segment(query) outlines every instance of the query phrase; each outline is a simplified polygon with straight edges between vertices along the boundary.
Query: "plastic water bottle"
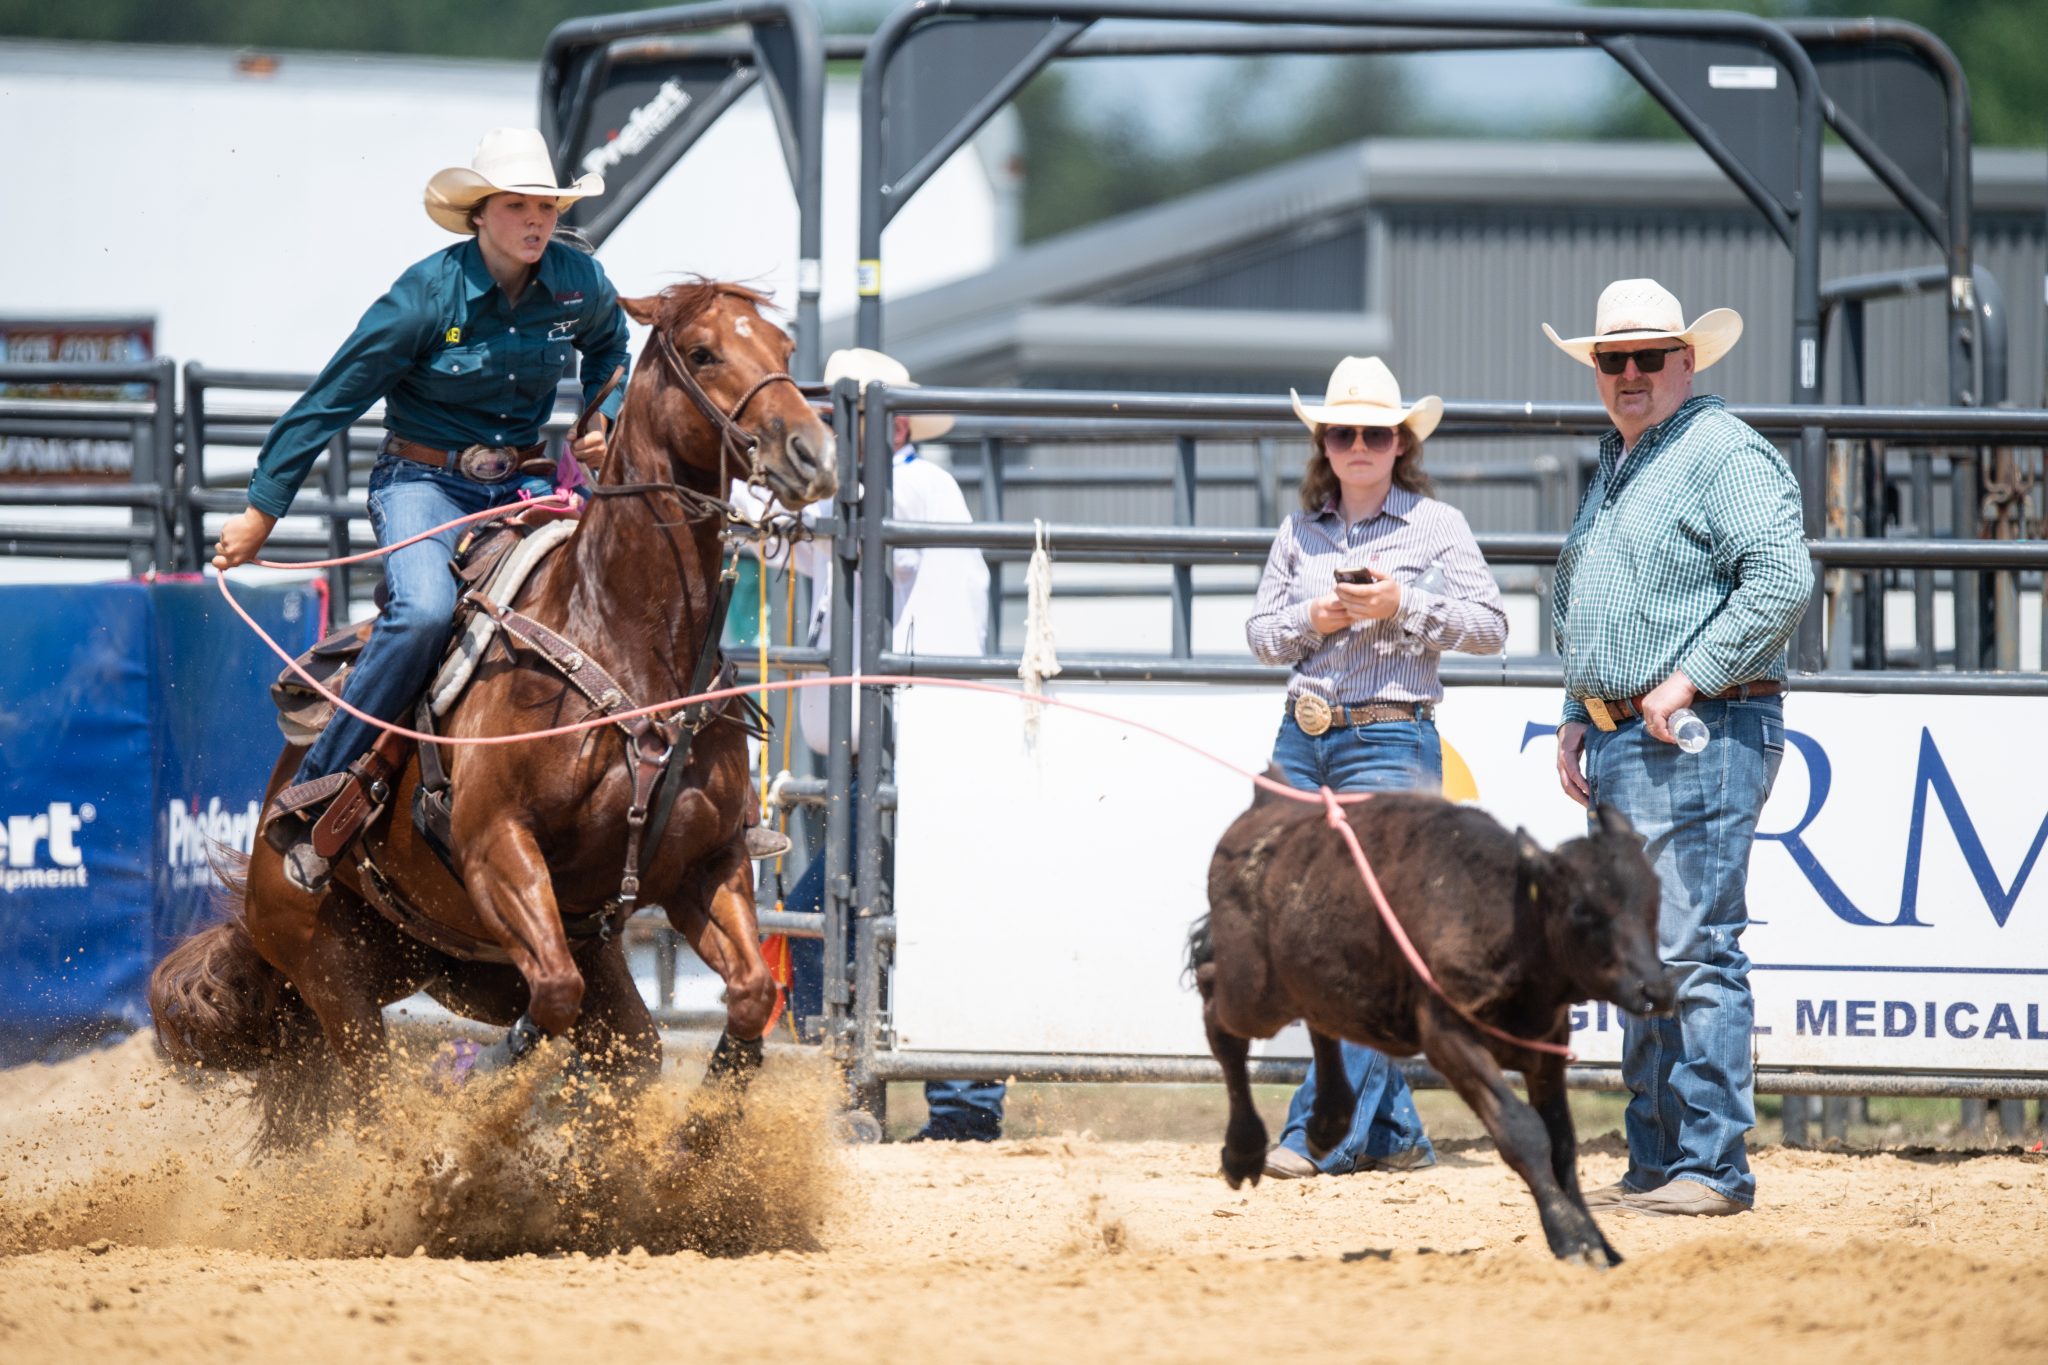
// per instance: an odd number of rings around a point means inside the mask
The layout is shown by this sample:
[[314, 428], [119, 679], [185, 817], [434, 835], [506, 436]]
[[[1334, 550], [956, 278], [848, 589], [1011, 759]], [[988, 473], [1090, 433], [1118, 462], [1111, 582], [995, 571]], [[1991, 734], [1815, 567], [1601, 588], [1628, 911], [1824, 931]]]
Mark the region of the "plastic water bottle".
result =
[[1710, 734], [1708, 728], [1689, 706], [1673, 712], [1667, 722], [1680, 750], [1688, 754], [1700, 753], [1709, 744]]

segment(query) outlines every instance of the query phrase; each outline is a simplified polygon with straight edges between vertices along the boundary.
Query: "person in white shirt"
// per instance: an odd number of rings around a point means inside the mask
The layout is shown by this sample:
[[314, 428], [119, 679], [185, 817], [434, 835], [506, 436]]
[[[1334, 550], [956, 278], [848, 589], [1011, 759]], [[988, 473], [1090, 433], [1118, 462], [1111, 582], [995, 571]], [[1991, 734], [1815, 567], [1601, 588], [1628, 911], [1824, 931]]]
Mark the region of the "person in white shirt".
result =
[[[896, 653], [977, 657], [986, 652], [989, 572], [980, 552], [971, 548], [893, 548], [889, 574], [894, 596], [893, 649]], [[917, 442], [942, 437], [954, 424], [950, 415], [895, 415], [892, 420], [891, 516], [900, 520], [967, 523], [973, 520], [960, 487], [946, 467], [919, 453]], [[1005, 1087], [1001, 1082], [961, 1081], [927, 1082], [928, 1123], [912, 1140], [988, 1141], [1000, 1137]], [[814, 602], [807, 639], [814, 646], [830, 645], [833, 559], [830, 540], [797, 542], [790, 551], [790, 564], [813, 580]], [[799, 1021], [822, 1013], [823, 943], [813, 939], [792, 940], [791, 1010]], [[829, 384], [844, 378], [910, 386], [908, 371], [891, 357], [869, 349], [851, 348], [835, 352], [826, 361], [823, 378]], [[828, 752], [831, 688], [802, 688], [797, 705], [804, 739], [820, 756]], [[822, 908], [824, 859], [814, 858], [785, 903], [792, 910], [816, 912]], [[807, 521], [833, 512], [829, 502], [804, 509]], [[856, 618], [866, 574], [853, 586]], [[856, 634], [853, 669], [862, 665]]]

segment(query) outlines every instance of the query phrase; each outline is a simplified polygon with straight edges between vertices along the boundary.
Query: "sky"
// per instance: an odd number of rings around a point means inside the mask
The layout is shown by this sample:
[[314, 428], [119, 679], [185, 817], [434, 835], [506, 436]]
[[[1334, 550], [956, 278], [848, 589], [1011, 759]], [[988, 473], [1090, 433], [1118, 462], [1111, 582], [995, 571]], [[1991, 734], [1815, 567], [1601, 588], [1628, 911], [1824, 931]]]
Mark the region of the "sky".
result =
[[[1607, 56], [1586, 50], [1449, 53], [1388, 58], [1403, 67], [1426, 121], [1453, 123], [1480, 131], [1538, 128], [1566, 122], [1601, 107], [1624, 79]], [[1202, 119], [1189, 113], [1210, 109], [1240, 58], [1149, 57], [1071, 61], [1062, 66], [1083, 106], [1104, 119], [1123, 118], [1165, 143], [1202, 141]], [[1273, 94], [1271, 107], [1234, 110], [1234, 119], [1276, 117], [1288, 112], [1282, 103], [1303, 84], [1292, 77], [1326, 58], [1271, 58], [1272, 80], [1261, 84]], [[866, 28], [891, 7], [868, 0], [819, 0], [827, 23]], [[1575, 8], [1576, 0], [1468, 0], [1484, 8]]]

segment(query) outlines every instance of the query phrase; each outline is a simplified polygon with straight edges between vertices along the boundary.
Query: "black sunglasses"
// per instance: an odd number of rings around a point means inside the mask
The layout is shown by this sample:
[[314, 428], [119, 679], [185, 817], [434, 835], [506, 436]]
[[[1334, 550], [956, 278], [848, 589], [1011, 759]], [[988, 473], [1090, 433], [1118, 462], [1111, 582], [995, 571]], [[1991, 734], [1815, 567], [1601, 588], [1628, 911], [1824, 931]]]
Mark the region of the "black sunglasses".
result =
[[1386, 427], [1327, 426], [1322, 434], [1325, 443], [1340, 449], [1348, 449], [1362, 436], [1364, 448], [1375, 453], [1393, 448], [1399, 441], [1395, 429]]
[[1659, 373], [1664, 367], [1668, 356], [1687, 348], [1674, 347], [1616, 352], [1595, 352], [1594, 359], [1601, 373], [1610, 376], [1619, 376], [1624, 373], [1630, 360], [1634, 359], [1639, 372], [1646, 375]]

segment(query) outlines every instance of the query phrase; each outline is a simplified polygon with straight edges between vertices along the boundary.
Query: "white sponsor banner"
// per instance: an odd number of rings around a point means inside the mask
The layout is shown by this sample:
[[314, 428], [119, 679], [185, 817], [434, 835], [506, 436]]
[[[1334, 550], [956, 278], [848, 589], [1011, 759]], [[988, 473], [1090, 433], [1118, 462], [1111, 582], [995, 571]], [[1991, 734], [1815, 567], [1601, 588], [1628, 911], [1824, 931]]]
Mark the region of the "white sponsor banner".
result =
[[[1787, 750], [1750, 859], [1748, 951], [1757, 1003], [1756, 1055], [1764, 1066], [2048, 1074], [2048, 876], [2035, 876], [2048, 825], [2048, 700], [2020, 698], [1865, 697], [1808, 692], [1786, 700]], [[1034, 748], [1026, 746], [1016, 704], [944, 688], [908, 688], [898, 709], [897, 967], [892, 1010], [900, 1049], [1205, 1056], [1197, 1002], [1181, 971], [1188, 926], [1206, 909], [1206, 872], [1216, 838], [1250, 801], [1249, 784], [1218, 765], [1133, 726], [1048, 707]], [[1454, 688], [1437, 717], [1447, 748], [1447, 788], [1551, 846], [1584, 832], [1583, 813], [1560, 793], [1555, 776], [1556, 693], [1545, 689]], [[1189, 740], [1250, 771], [1265, 766], [1281, 714], [1274, 688], [1055, 684], [1054, 694]], [[1587, 1005], [1576, 1021], [1575, 1048], [1588, 1062], [1619, 1058], [1621, 1019], [1612, 1007]], [[1298, 1027], [1254, 1048], [1255, 1056], [1307, 1056], [1305, 1035]]]

